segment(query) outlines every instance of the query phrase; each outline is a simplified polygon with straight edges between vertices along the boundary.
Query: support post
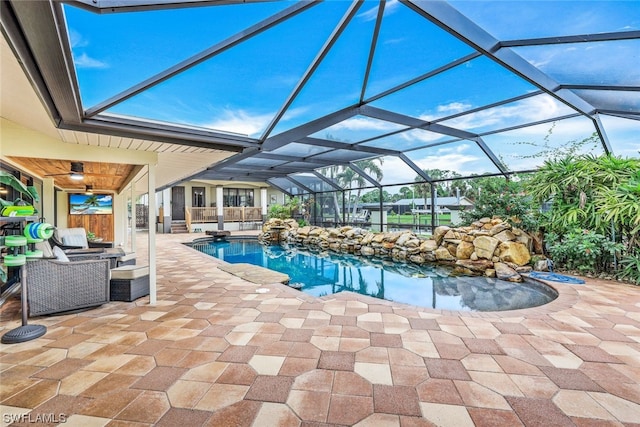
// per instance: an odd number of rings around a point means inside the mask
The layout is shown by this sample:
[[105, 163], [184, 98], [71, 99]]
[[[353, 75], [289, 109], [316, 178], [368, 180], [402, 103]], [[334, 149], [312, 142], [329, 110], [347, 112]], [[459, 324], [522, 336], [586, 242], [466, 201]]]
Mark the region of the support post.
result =
[[57, 225], [57, 220], [55, 210], [55, 200], [56, 194], [54, 186], [54, 178], [43, 178], [42, 183], [43, 193], [41, 198], [42, 202], [42, 217], [49, 223], [53, 225]]
[[224, 230], [224, 218], [223, 195], [223, 186], [216, 186], [216, 200], [217, 216], [218, 230]]
[[266, 223], [268, 212], [268, 208], [267, 204], [268, 202], [267, 198], [268, 196], [266, 187], [262, 187], [260, 190], [261, 207], [262, 221]]
[[435, 230], [436, 219], [435, 208], [435, 194], [436, 192], [434, 183], [430, 183], [431, 195], [431, 232], [432, 236]]
[[342, 224], [345, 224], [346, 220], [346, 215], [345, 217], [346, 211], [345, 213], [346, 205], [346, 199], [345, 192], [343, 189], [342, 194]]
[[155, 305], [157, 301], [157, 293], [156, 270], [157, 266], [156, 257], [156, 200], [155, 186], [156, 176], [155, 164], [148, 164], [148, 225], [148, 251], [149, 275], [150, 305]]
[[131, 252], [135, 253], [136, 249], [136, 231], [137, 223], [136, 219], [137, 211], [136, 199], [135, 184], [133, 181], [131, 184], [131, 210], [130, 225], [131, 233], [130, 237], [131, 241]]
[[380, 230], [381, 232], [386, 231], [384, 227], [383, 226], [384, 221], [383, 208], [383, 188], [379, 186], [379, 198], [380, 218]]

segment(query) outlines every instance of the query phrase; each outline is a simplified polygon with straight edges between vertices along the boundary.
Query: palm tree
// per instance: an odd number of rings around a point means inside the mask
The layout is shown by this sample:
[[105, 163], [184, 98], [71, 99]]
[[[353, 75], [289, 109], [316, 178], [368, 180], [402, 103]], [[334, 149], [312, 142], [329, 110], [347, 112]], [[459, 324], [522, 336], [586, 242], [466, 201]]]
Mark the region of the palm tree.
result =
[[[340, 185], [340, 179], [338, 178], [341, 172], [342, 167], [337, 165], [333, 165], [328, 167], [320, 169], [320, 173]], [[333, 198], [334, 210], [334, 217], [336, 222], [339, 222], [341, 215], [341, 211], [340, 204], [337, 197], [338, 191], [332, 191]]]
[[95, 207], [99, 206], [99, 202], [98, 197], [97, 195], [92, 195], [88, 197], [87, 197], [81, 206], [82, 206], [82, 208], [78, 207], [78, 211], [82, 212], [86, 211], [92, 207]]
[[[371, 176], [378, 182], [382, 180], [383, 176], [383, 172], [381, 167], [384, 159], [380, 158], [362, 160], [354, 163], [370, 176]], [[361, 195], [362, 189], [366, 183], [364, 178], [358, 174], [354, 174], [356, 175], [353, 180], [356, 182], [357, 188], [356, 198], [355, 196], [354, 203], [352, 213], [353, 217], [355, 217], [359, 200]]]
[[359, 175], [355, 173], [352, 169], [347, 167], [343, 167], [337, 176], [337, 180], [340, 185], [344, 188], [349, 190], [347, 198], [347, 205], [344, 211], [349, 212], [351, 205], [351, 191], [353, 183], [359, 178], [362, 179]]

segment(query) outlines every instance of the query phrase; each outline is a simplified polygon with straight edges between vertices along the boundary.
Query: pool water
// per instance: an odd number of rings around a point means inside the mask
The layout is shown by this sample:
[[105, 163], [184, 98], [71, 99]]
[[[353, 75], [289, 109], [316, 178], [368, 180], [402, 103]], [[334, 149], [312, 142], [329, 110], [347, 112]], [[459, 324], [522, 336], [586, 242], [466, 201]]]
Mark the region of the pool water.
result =
[[382, 299], [437, 309], [468, 311], [504, 311], [538, 306], [548, 303], [557, 297], [555, 290], [537, 282], [514, 283], [485, 277], [454, 276], [451, 268], [438, 265], [420, 266], [324, 252], [316, 253], [298, 247], [276, 246], [265, 246], [254, 240], [242, 239], [225, 242], [201, 241], [190, 244], [194, 249], [230, 263], [247, 263], [268, 268], [289, 275], [291, 284], [301, 284], [303, 292], [320, 297], [344, 291], [349, 291]]

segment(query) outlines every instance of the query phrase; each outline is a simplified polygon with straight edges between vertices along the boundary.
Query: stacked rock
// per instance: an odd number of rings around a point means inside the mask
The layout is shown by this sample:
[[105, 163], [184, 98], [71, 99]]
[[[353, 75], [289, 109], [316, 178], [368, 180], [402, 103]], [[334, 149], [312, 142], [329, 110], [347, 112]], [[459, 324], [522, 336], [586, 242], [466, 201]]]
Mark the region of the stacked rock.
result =
[[484, 275], [514, 282], [519, 282], [523, 280], [521, 273], [532, 271], [529, 265], [534, 248], [538, 246], [532, 236], [520, 229], [516, 228], [499, 218], [484, 218], [467, 226], [454, 228], [446, 226], [436, 227], [432, 237], [427, 239], [408, 231], [384, 232], [373, 232], [355, 227], [347, 226], [336, 228], [326, 228], [311, 226], [299, 227], [295, 220], [269, 220], [263, 225], [262, 241], [269, 242], [273, 240], [272, 228], [278, 230], [280, 242], [342, 253], [349, 253], [366, 257], [376, 257], [401, 262], [408, 262], [417, 264], [434, 263], [453, 265], [459, 273], [471, 275]]

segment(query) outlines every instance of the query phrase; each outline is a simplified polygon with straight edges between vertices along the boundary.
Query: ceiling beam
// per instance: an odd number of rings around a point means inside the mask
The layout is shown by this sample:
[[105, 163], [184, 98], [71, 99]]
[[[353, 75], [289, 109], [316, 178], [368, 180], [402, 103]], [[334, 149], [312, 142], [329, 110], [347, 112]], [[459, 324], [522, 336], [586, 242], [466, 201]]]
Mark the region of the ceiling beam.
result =
[[608, 109], [606, 110], [598, 110], [598, 113], [601, 114], [618, 117], [621, 118], [633, 120], [640, 120], [640, 113], [621, 110], [612, 110]]
[[636, 39], [640, 38], [640, 31], [626, 31], [622, 32], [595, 33], [587, 34], [563, 36], [544, 37], [540, 38], [520, 39], [499, 42], [501, 47], [517, 47], [528, 46], [547, 45], [592, 42], [614, 41]]
[[314, 161], [312, 156], [304, 157], [300, 157], [287, 155], [283, 155], [264, 152], [262, 152], [256, 156], [257, 159], [280, 160], [286, 162], [299, 162], [308, 163], [311, 165], [315, 164], [318, 165], [325, 165], [321, 162]]
[[481, 137], [501, 133], [524, 128], [536, 126], [542, 124], [555, 122], [568, 119], [580, 117], [584, 117], [584, 115], [577, 113], [567, 115], [545, 119], [534, 122], [530, 122], [505, 128], [483, 132], [478, 135]]
[[312, 194], [316, 193], [314, 191], [303, 184], [296, 179], [289, 175], [285, 177], [287, 179], [293, 183], [298, 187], [304, 190], [308, 193]]
[[485, 105], [479, 107], [464, 111], [434, 120], [433, 119], [433, 123], [443, 122], [454, 119], [459, 117], [497, 107], [529, 98], [545, 93], [539, 90], [537, 90], [521, 95], [513, 97], [500, 101]]
[[[95, 13], [104, 14], [130, 12], [147, 11], [173, 9], [192, 7], [213, 6], [236, 4], [244, 4], [247, 0], [65, 0], [69, 3]], [[274, 1], [272, 0], [251, 0], [252, 2], [267, 1]]]
[[[397, 155], [401, 151], [374, 147], [369, 147], [361, 145], [358, 143], [353, 144], [311, 137], [306, 137], [295, 142], [316, 146], [320, 146], [335, 149], [344, 149], [352, 151], [367, 152], [367, 153], [383, 155]], [[317, 154], [325, 154], [326, 152]]]
[[82, 123], [68, 123], [64, 122], [59, 125], [60, 129], [99, 134], [164, 142], [185, 146], [189, 146], [205, 148], [231, 152], [238, 152], [247, 147], [256, 146], [254, 144], [221, 135], [219, 136], [205, 136], [201, 134], [193, 134], [185, 133], [184, 129], [155, 128], [147, 126], [145, 122], [138, 126], [132, 124], [100, 121], [91, 119]]
[[598, 114], [596, 114], [593, 118], [594, 125], [598, 134], [600, 138], [606, 154], [609, 154], [613, 152], [608, 136]]
[[337, 183], [315, 170], [314, 170], [310, 172], [312, 173], [317, 177], [329, 185], [336, 190], [341, 191], [343, 190], [343, 188], [337, 184]]
[[351, 106], [332, 113], [279, 134], [268, 138], [262, 145], [262, 150], [269, 152], [288, 144], [308, 136], [359, 114], [360, 106]]
[[506, 178], [508, 172], [508, 168], [506, 167], [486, 144], [481, 137], [474, 138], [474, 140], [478, 146], [485, 154], [489, 159], [498, 169]]
[[272, 181], [273, 181], [272, 179], [268, 179], [266, 182], [270, 184], [272, 186], [278, 189], [282, 192], [290, 196], [293, 196], [293, 194], [289, 192], [289, 191], [278, 185], [273, 183]]
[[422, 178], [427, 182], [432, 183], [434, 183], [433, 182], [432, 178], [417, 165], [410, 159], [404, 154], [400, 154], [398, 157], [402, 160], [412, 169]]
[[361, 104], [363, 103], [368, 83], [372, 65], [375, 52], [379, 35], [380, 28], [384, 14], [385, 7], [386, 3], [385, 0], [380, 0], [378, 6], [377, 16], [374, 28], [366, 66], [359, 101]]
[[354, 162], [350, 162], [349, 167], [359, 175], [361, 176], [367, 181], [378, 188], [381, 188], [381, 184], [370, 176], [361, 168], [356, 164]]
[[422, 120], [405, 115], [369, 106], [361, 106], [361, 114], [366, 116], [407, 126], [413, 128], [428, 130], [437, 133], [464, 139], [473, 139], [478, 136], [477, 134]]
[[640, 91], [640, 86], [630, 86], [608, 85], [590, 85], [568, 84], [563, 84], [559, 86], [560, 89], [579, 90], [585, 90], [608, 91], [627, 91], [636, 92]]
[[248, 148], [241, 153], [225, 159], [206, 169], [203, 173], [209, 171], [216, 172], [231, 165], [234, 165], [240, 161], [247, 158], [251, 157], [261, 150], [258, 148]]
[[363, 101], [366, 104], [387, 96], [427, 79], [449, 70], [463, 64], [476, 58], [482, 56], [479, 52], [474, 52], [463, 57], [437, 68], [412, 79], [373, 96]]

